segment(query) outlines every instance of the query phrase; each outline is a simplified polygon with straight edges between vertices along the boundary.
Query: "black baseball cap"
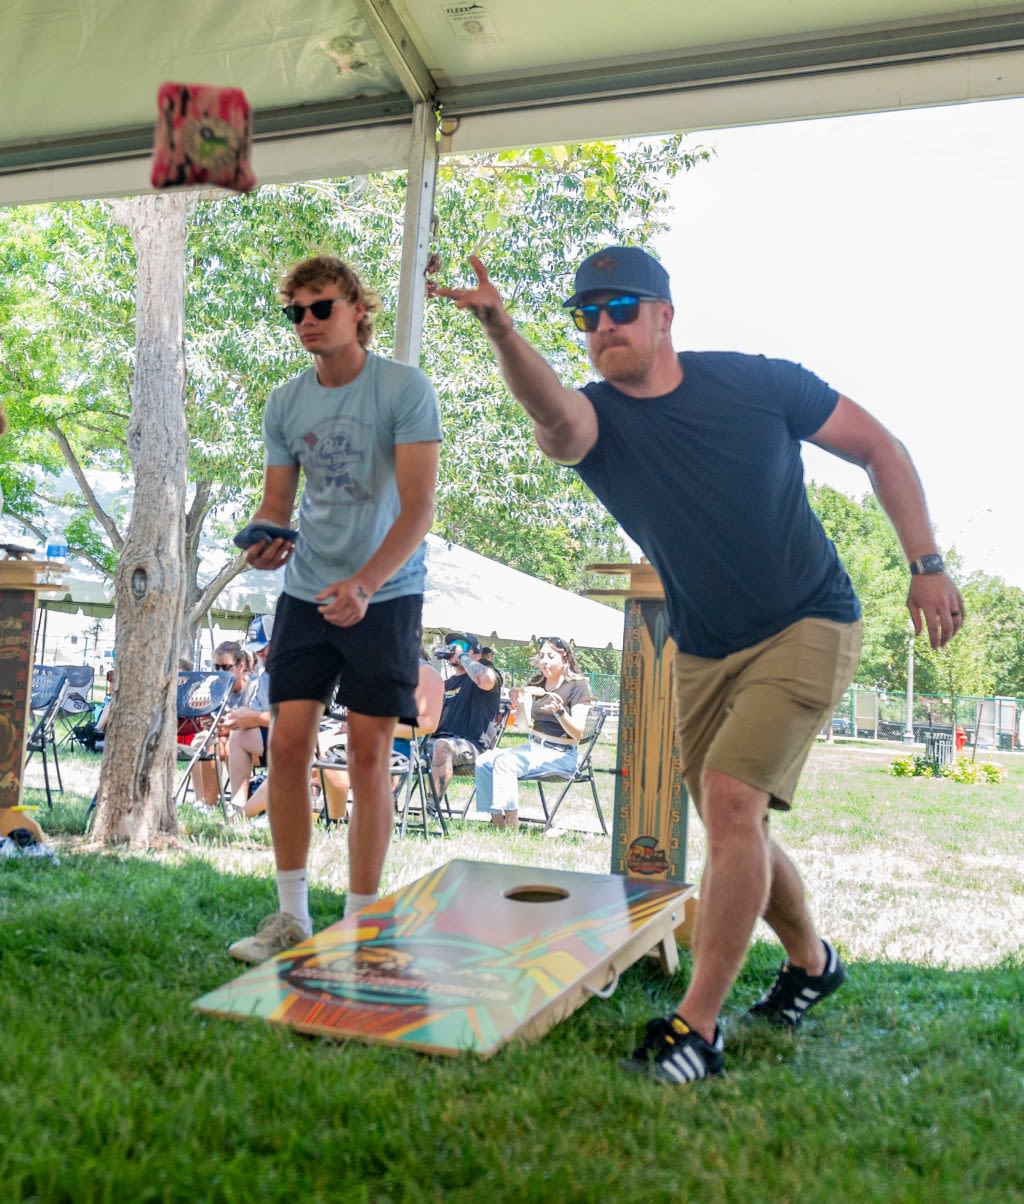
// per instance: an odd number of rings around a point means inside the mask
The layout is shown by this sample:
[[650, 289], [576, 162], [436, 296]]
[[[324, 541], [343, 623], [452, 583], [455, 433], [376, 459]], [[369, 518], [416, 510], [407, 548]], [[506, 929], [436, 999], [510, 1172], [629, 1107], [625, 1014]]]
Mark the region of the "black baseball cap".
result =
[[660, 263], [644, 250], [636, 247], [611, 246], [593, 254], [583, 261], [575, 275], [575, 293], [563, 303], [566, 308], [574, 308], [583, 303], [588, 295], [607, 292], [627, 294], [646, 299], [659, 299], [671, 302], [671, 297], [668, 273]]

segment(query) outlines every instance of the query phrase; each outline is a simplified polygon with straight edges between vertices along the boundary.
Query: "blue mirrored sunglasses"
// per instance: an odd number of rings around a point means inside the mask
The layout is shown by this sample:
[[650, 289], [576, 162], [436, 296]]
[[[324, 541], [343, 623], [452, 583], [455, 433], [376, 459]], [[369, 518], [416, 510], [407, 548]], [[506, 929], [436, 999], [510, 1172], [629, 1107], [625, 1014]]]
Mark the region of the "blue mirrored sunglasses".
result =
[[637, 319], [640, 301], [638, 297], [630, 295], [619, 295], [605, 302], [587, 304], [573, 309], [571, 315], [576, 326], [581, 331], [592, 333], [597, 330], [602, 312], [606, 312], [612, 321], [617, 325], [630, 324]]

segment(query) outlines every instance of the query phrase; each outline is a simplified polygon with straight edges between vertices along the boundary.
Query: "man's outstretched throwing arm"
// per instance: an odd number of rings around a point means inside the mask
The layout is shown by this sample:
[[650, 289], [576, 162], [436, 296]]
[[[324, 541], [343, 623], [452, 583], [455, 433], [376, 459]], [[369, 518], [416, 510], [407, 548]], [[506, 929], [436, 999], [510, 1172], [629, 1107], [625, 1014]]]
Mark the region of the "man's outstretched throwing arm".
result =
[[597, 441], [597, 418], [590, 401], [580, 392], [565, 387], [545, 359], [517, 331], [482, 261], [471, 255], [468, 260], [477, 278], [475, 288], [445, 288], [432, 283], [427, 286], [430, 295], [450, 298], [459, 309], [467, 309], [479, 320], [493, 347], [501, 371], [511, 392], [533, 420], [538, 447], [551, 459], [567, 464], [578, 463]]

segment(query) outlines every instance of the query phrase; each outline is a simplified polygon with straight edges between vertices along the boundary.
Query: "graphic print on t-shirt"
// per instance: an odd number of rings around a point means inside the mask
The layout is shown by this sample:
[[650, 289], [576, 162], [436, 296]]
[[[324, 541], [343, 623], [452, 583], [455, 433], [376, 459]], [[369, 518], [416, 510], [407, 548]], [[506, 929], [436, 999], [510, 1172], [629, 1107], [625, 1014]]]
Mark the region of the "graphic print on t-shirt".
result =
[[335, 494], [331, 501], [362, 503], [373, 497], [372, 488], [373, 468], [371, 450], [371, 431], [367, 425], [345, 417], [335, 417], [321, 423], [302, 438], [313, 453], [304, 465], [308, 481], [315, 484], [318, 492], [328, 491]]

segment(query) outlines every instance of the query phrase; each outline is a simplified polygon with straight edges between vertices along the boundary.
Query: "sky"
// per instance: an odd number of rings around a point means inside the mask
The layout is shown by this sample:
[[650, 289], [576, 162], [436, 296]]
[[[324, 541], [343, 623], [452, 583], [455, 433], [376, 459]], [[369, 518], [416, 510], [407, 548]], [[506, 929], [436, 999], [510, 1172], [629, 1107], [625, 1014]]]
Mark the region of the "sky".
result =
[[[676, 181], [671, 229], [653, 247], [670, 273], [676, 313], [673, 334], [678, 349], [737, 350], [795, 359], [870, 411], [906, 444], [922, 479], [941, 549], [957, 548], [967, 572], [982, 571], [1024, 588], [1024, 390], [1018, 358], [1024, 347], [1024, 99], [705, 132], [688, 136], [686, 144], [713, 147], [717, 155]], [[860, 499], [871, 489], [863, 471], [805, 444], [806, 476]]]

